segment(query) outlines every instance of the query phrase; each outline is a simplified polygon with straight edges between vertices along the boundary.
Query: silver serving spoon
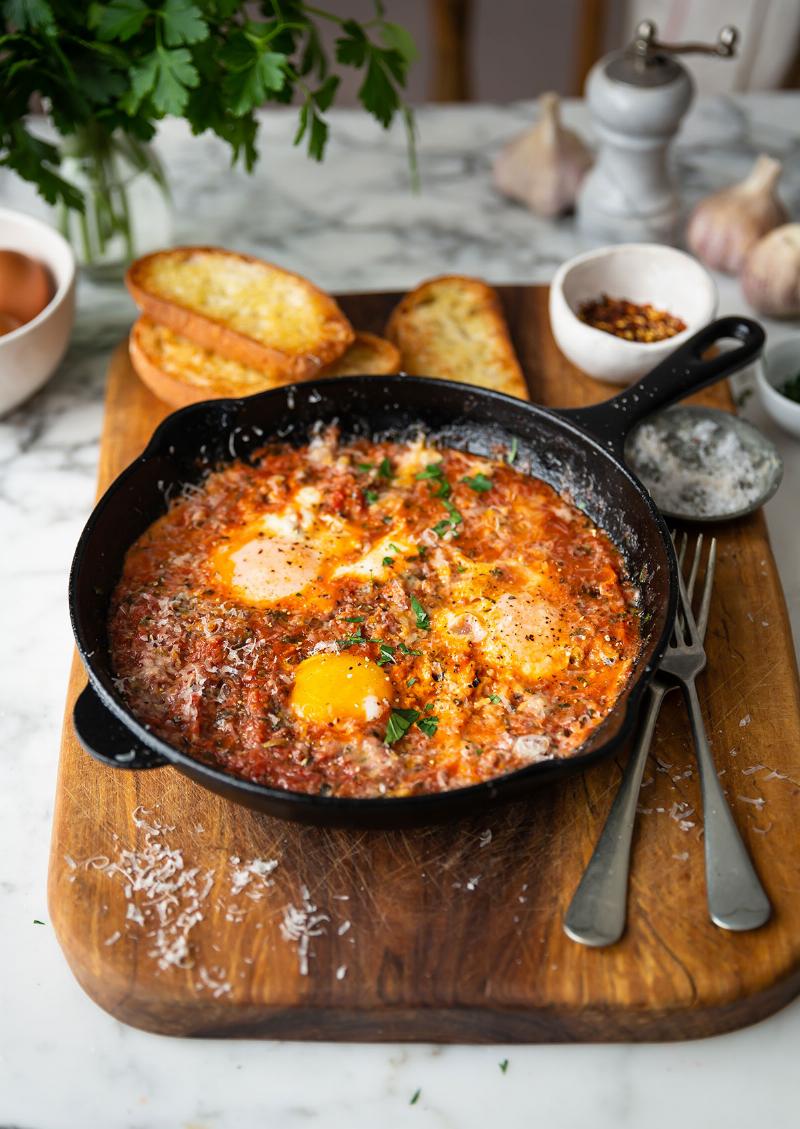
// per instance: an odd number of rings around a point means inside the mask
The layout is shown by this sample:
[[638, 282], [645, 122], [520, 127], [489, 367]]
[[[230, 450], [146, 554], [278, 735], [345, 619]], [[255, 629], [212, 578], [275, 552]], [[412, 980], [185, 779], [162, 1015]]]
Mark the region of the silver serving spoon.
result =
[[721, 522], [743, 517], [763, 505], [777, 490], [783, 476], [783, 462], [774, 444], [751, 424], [730, 413], [716, 409], [692, 406], [678, 406], [650, 416], [635, 428], [626, 441], [625, 460], [647, 488], [663, 515], [684, 521]]

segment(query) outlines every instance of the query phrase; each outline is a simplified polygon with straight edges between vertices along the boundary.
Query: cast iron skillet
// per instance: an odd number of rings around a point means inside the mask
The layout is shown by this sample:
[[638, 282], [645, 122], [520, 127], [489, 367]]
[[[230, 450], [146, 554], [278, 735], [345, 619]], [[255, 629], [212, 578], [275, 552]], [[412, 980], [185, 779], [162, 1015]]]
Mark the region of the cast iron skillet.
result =
[[[765, 334], [758, 324], [740, 317], [726, 317], [708, 325], [633, 387], [596, 406], [574, 410], [550, 410], [477, 387], [419, 377], [391, 376], [332, 378], [283, 387], [244, 399], [205, 402], [177, 411], [159, 426], [143, 454], [118, 477], [96, 506], [79, 541], [72, 566], [69, 593], [72, 627], [90, 681], [74, 708], [75, 731], [85, 749], [104, 764], [126, 769], [153, 769], [170, 763], [200, 784], [229, 799], [278, 817], [315, 823], [387, 827], [432, 822], [522, 795], [543, 782], [578, 771], [610, 752], [631, 732], [640, 698], [661, 657], [671, 629], [677, 601], [676, 562], [668, 530], [643, 486], [621, 461], [625, 436], [642, 417], [742, 368], [760, 354]], [[247, 455], [272, 438], [302, 445], [320, 423], [339, 422], [344, 435], [411, 436], [421, 427], [441, 443], [485, 454], [518, 442], [517, 466], [541, 477], [580, 506], [616, 543], [641, 591], [642, 646], [628, 686], [611, 713], [573, 757], [540, 762], [484, 783], [448, 792], [406, 797], [353, 799], [290, 792], [245, 781], [196, 760], [147, 731], [129, 711], [114, 686], [106, 630], [109, 602], [129, 545], [165, 510], [168, 497], [184, 483], [200, 481], [208, 467]], [[735, 339], [736, 347], [705, 360], [702, 354], [723, 339]]]

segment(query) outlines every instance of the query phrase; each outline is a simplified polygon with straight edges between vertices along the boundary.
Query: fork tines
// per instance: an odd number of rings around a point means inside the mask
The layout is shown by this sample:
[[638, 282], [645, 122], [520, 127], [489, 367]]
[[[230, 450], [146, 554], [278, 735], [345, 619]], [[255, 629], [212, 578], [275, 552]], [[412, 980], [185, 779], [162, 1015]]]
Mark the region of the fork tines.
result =
[[688, 581], [684, 581], [683, 571], [689, 539], [688, 534], [684, 531], [679, 536], [677, 531], [673, 530], [671, 535], [677, 551], [679, 581], [681, 592], [681, 606], [676, 617], [676, 633], [679, 644], [683, 642], [683, 633], [685, 629], [690, 638], [702, 642], [705, 636], [713, 587], [717, 550], [717, 538], [711, 538], [705, 569], [700, 607], [696, 619], [692, 611], [692, 603], [703, 553], [704, 536], [702, 532], [698, 534], [690, 567]]

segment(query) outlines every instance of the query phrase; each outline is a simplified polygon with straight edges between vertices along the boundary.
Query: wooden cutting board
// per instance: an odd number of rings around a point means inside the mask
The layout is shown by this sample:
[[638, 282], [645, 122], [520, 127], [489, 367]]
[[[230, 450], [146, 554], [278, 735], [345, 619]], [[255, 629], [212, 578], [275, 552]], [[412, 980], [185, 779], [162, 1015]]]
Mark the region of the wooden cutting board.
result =
[[[87, 993], [111, 1014], [135, 1026], [169, 1034], [339, 1040], [411, 1040], [465, 1042], [673, 1039], [706, 1035], [741, 1026], [773, 1012], [800, 991], [800, 706], [797, 671], [784, 601], [761, 515], [720, 529], [718, 579], [708, 634], [709, 670], [699, 684], [716, 759], [736, 817], [776, 911], [772, 922], [754, 934], [727, 935], [710, 924], [706, 915], [698, 783], [686, 715], [676, 694], [666, 701], [646, 776], [634, 852], [628, 932], [620, 944], [605, 952], [576, 946], [561, 931], [562, 918], [612, 802], [625, 754], [513, 806], [439, 828], [401, 832], [324, 830], [282, 823], [232, 805], [194, 785], [171, 768], [134, 773], [104, 768], [81, 751], [72, 730], [70, 709], [86, 678], [77, 658], [70, 678], [48, 882], [51, 918], [70, 966]], [[583, 405], [606, 397], [611, 390], [574, 371], [556, 349], [549, 330], [545, 288], [507, 287], [500, 290], [533, 399], [552, 405]], [[134, 378], [122, 345], [111, 360], [99, 477], [101, 491], [138, 452], [167, 410]], [[342, 305], [358, 327], [380, 332], [397, 294], [347, 295]], [[731, 408], [727, 387], [704, 394], [702, 402]]]

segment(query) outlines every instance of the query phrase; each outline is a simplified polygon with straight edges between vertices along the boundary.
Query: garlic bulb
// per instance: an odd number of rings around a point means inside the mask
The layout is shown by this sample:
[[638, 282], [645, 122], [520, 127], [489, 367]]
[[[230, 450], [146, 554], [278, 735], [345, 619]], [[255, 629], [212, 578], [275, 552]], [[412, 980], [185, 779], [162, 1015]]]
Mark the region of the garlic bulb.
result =
[[780, 162], [762, 154], [745, 180], [734, 186], [714, 194], [699, 203], [690, 216], [687, 229], [687, 245], [694, 255], [708, 267], [733, 274], [738, 272], [747, 253], [762, 236], [789, 218], [774, 189], [782, 170]]
[[791, 317], [800, 316], [800, 223], [788, 223], [773, 230], [757, 242], [745, 259], [740, 278], [745, 297], [755, 310], [768, 316], [777, 317]]
[[591, 153], [578, 136], [561, 125], [558, 95], [545, 92], [540, 99], [541, 115], [532, 128], [509, 142], [498, 155], [493, 166], [494, 185], [504, 194], [521, 202], [541, 216], [553, 217], [573, 209], [580, 183], [593, 162]]

